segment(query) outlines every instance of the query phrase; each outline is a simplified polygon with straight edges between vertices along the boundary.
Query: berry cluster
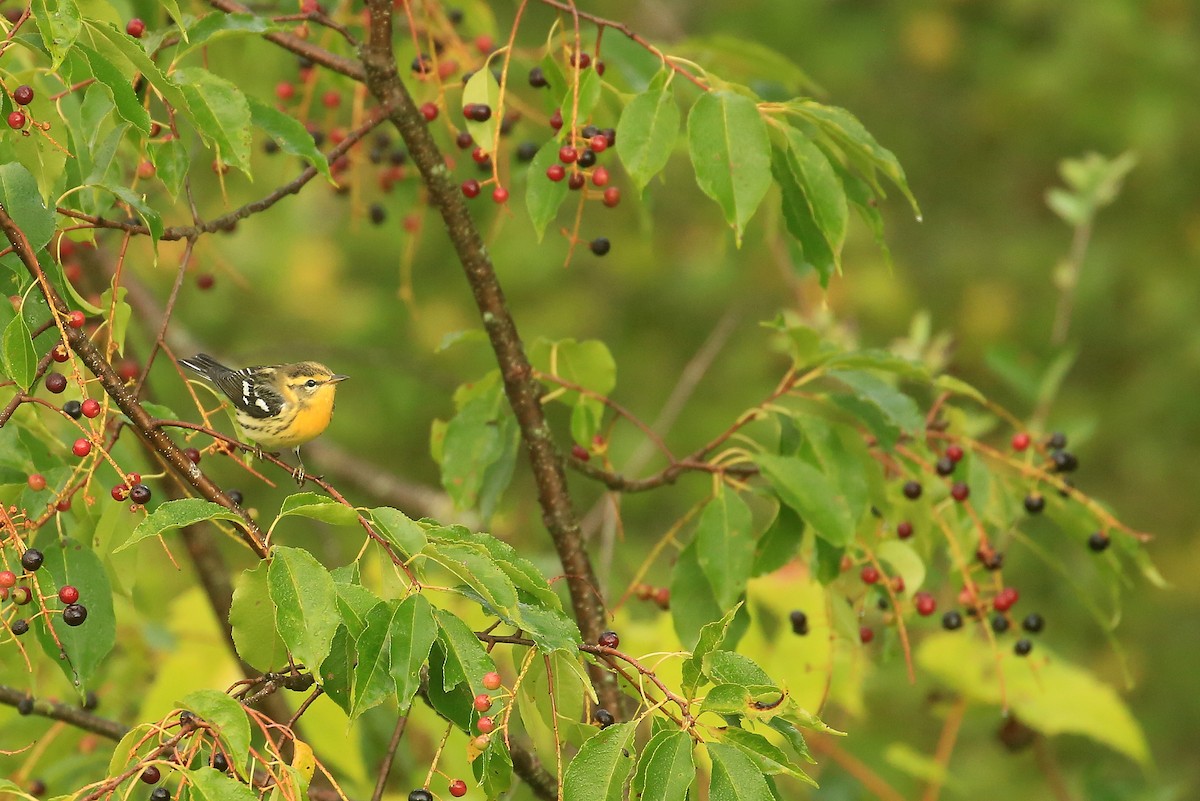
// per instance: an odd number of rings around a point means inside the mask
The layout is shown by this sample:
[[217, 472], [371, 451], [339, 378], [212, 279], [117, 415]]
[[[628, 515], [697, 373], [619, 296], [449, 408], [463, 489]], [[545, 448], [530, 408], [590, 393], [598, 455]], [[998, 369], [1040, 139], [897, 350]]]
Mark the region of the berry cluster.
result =
[[[38, 585], [35, 580], [35, 575], [43, 566], [46, 557], [41, 550], [32, 547], [25, 550], [20, 559], [22, 573], [18, 574], [10, 569], [0, 570], [0, 602], [11, 601], [12, 607], [0, 616], [13, 636], [20, 637], [30, 630], [31, 618], [50, 614], [51, 610], [45, 606], [46, 598], [39, 598], [34, 590]], [[61, 612], [63, 623], [76, 628], [87, 620], [88, 608], [80, 603], [80, 591], [75, 585], [65, 584], [57, 590], [56, 597], [63, 605]], [[43, 608], [31, 616], [25, 614], [24, 608], [36, 600]]]

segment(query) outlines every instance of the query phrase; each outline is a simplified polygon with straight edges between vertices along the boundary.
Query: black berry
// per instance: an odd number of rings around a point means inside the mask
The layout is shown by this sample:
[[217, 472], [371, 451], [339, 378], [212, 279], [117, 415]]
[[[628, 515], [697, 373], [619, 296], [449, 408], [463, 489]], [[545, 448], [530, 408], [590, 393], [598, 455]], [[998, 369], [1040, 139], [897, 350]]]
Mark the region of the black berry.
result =
[[538, 147], [536, 143], [526, 141], [518, 144], [516, 154], [518, 161], [525, 163], [531, 162], [538, 152]]
[[595, 721], [599, 724], [602, 729], [615, 724], [615, 719], [611, 712], [603, 708], [599, 708], [595, 710], [593, 717]]
[[238, 489], [231, 489], [226, 492], [227, 497], [235, 504], [241, 506], [244, 500], [243, 494]]
[[91, 712], [99, 707], [99, 698], [95, 692], [90, 690], [86, 693], [82, 708]]
[[161, 778], [161, 773], [158, 767], [152, 765], [145, 768], [140, 775], [140, 779], [147, 784], [157, 784]]
[[226, 756], [222, 752], [217, 752], [213, 755], [212, 762], [212, 767], [217, 770], [223, 772], [227, 771], [229, 766]]
[[1008, 618], [1002, 614], [997, 613], [991, 617], [991, 625], [994, 632], [1001, 635], [1009, 629], [1010, 625]]
[[372, 223], [376, 225], [380, 225], [385, 221], [387, 216], [385, 207], [381, 204], [377, 203], [373, 203], [369, 208], [369, 217]]
[[922, 491], [922, 485], [913, 479], [904, 483], [902, 490], [905, 497], [911, 500], [915, 500], [921, 497]]
[[1068, 451], [1056, 450], [1051, 455], [1051, 457], [1055, 471], [1061, 473], [1067, 473], [1075, 471], [1078, 467], [1078, 460], [1076, 456]]
[[796, 610], [791, 612], [789, 616], [791, 623], [793, 632], [798, 635], [803, 636], [809, 632], [807, 616], [803, 611]]
[[618, 647], [620, 640], [616, 632], [607, 629], [606, 631], [602, 632], [598, 639], [598, 644], [607, 648], [614, 648]]
[[1096, 531], [1091, 534], [1088, 539], [1088, 547], [1095, 552], [1101, 552], [1108, 548], [1110, 543], [1110, 539], [1108, 535], [1101, 531]]
[[83, 604], [74, 603], [65, 607], [63, 611], [63, 621], [69, 626], [75, 627], [81, 625], [85, 622], [88, 613], [86, 608]]
[[1037, 633], [1042, 631], [1044, 627], [1044, 619], [1039, 613], [1030, 613], [1023, 621], [1022, 626], [1025, 630], [1031, 633]]
[[11, 625], [11, 630], [14, 635], [19, 636], [23, 635], [29, 631], [29, 622], [25, 619], [17, 619]]
[[941, 476], [947, 476], [953, 473], [955, 469], [955, 463], [949, 456], [943, 456], [937, 460], [935, 467], [937, 473]]
[[44, 554], [39, 550], [35, 548], [30, 548], [25, 551], [21, 558], [21, 564], [24, 569], [31, 572], [38, 570], [42, 565], [44, 561]]
[[170, 798], [170, 791], [163, 787], [157, 787], [150, 793], [150, 801], [168, 801]]
[[1023, 638], [1015, 642], [1013, 650], [1015, 654], [1019, 656], [1026, 656], [1031, 652], [1033, 645], [1030, 640]]
[[1055, 432], [1047, 439], [1047, 444], [1049, 448], [1057, 450], [1065, 448], [1068, 440], [1065, 434], [1061, 432]]
[[942, 621], [942, 626], [947, 630], [955, 630], [961, 628], [963, 621], [961, 614], [958, 611], [952, 610], [943, 614]]
[[1045, 506], [1045, 499], [1043, 495], [1035, 492], [1030, 494], [1025, 497], [1024, 504], [1026, 511], [1032, 514], [1036, 514], [1042, 512]]
[[471, 135], [468, 131], [461, 131], [456, 136], [455, 142], [457, 147], [464, 150], [470, 148], [474, 145], [474, 141]]
[[600, 129], [594, 125], [588, 125], [581, 129], [581, 136], [586, 139], [591, 139], [600, 133]]
[[13, 100], [20, 105], [28, 105], [34, 99], [34, 91], [29, 85], [20, 85], [13, 91]]
[[17, 704], [17, 710], [20, 715], [25, 716], [32, 714], [34, 707], [34, 699], [30, 696], [24, 696]]
[[62, 408], [64, 413], [71, 417], [73, 419], [78, 420], [82, 415], [82, 405], [80, 401], [76, 400], [72, 400], [65, 402]]
[[544, 72], [540, 66], [535, 66], [530, 71], [528, 80], [531, 87], [536, 88], [546, 88], [549, 84], [545, 76]]
[[58, 394], [64, 391], [67, 386], [67, 379], [63, 374], [56, 372], [50, 372], [45, 379], [45, 386], [47, 390], [54, 394]]
[[433, 801], [433, 796], [429, 791], [423, 788], [411, 790], [408, 796], [408, 801]]
[[611, 244], [607, 238], [603, 237], [598, 237], [590, 242], [589, 245], [590, 250], [597, 256], [603, 256], [610, 252]]
[[581, 168], [588, 168], [594, 165], [596, 161], [596, 155], [594, 151], [589, 148], [582, 151], [578, 156], [577, 163]]
[[144, 505], [151, 500], [152, 493], [149, 487], [144, 484], [137, 484], [130, 489], [130, 497], [133, 502], [140, 505]]

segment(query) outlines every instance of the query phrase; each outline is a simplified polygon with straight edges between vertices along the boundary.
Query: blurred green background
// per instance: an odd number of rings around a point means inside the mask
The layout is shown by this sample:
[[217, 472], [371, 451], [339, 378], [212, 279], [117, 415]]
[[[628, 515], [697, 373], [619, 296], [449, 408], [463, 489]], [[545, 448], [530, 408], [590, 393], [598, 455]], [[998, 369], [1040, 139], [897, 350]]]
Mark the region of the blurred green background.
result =
[[[763, 358], [766, 333], [757, 325], [784, 307], [835, 320], [866, 346], [880, 346], [909, 335], [913, 320], [926, 312], [933, 331], [950, 338], [952, 369], [1027, 418], [1031, 404], [991, 367], [1000, 357], [1038, 373], [1061, 352], [1049, 340], [1058, 295], [1051, 274], [1070, 247], [1071, 230], [1046, 207], [1045, 191], [1061, 184], [1057, 163], [1093, 150], [1110, 157], [1132, 150], [1139, 160], [1115, 203], [1098, 214], [1068, 338], [1078, 355], [1046, 424], [1068, 432], [1082, 464], [1080, 487], [1110, 503], [1128, 523], [1157, 535], [1150, 551], [1174, 588], [1160, 592], [1135, 579], [1118, 633], [1136, 681], [1127, 698], [1149, 737], [1157, 768], [1148, 773], [1082, 739], [1053, 742], [1073, 798], [1188, 798], [1200, 791], [1200, 765], [1191, 752], [1200, 712], [1194, 667], [1200, 651], [1194, 536], [1196, 499], [1187, 488], [1200, 470], [1200, 324], [1200, 147], [1200, 9], [1185, 0], [875, 2], [871, 0], [605, 3], [602, 11], [665, 45], [691, 36], [738, 35], [773, 48], [797, 63], [824, 89], [821, 100], [850, 109], [900, 159], [925, 215], [920, 223], [896, 196], [884, 204], [891, 267], [859, 224], [847, 248], [845, 273], [826, 294], [796, 272], [769, 234], [775, 202], [765, 203], [740, 250], [734, 249], [716, 207], [698, 192], [682, 152], [641, 204], [618, 173], [626, 199], [617, 210], [588, 209], [580, 236], [609, 236], [614, 250], [602, 260], [580, 248], [566, 267], [567, 243], [553, 230], [539, 247], [520, 204], [524, 170], [513, 168], [514, 216], [481, 199], [474, 206], [524, 338], [602, 338], [618, 360], [617, 400], [647, 421], [655, 419], [688, 363], [715, 332], [722, 344], [666, 438], [679, 453], [698, 446], [767, 393], [787, 366], [783, 357]], [[176, 318], [195, 346], [238, 365], [314, 357], [353, 377], [339, 392], [337, 419], [325, 439], [373, 470], [436, 489], [439, 474], [428, 450], [431, 421], [452, 415], [452, 389], [489, 369], [488, 352], [475, 342], [437, 350], [446, 335], [479, 326], [472, 300], [437, 219], [414, 208], [420, 191], [410, 179], [384, 198], [368, 165], [341, 196], [319, 186], [197, 247], [196, 271], [216, 275], [211, 291], [186, 283]], [[931, 751], [940, 723], [927, 681], [910, 688], [896, 662], [872, 675], [865, 719], [838, 721], [854, 733], [847, 747], [893, 780], [903, 775], [882, 756], [895, 741]], [[945, 797], [997, 797], [996, 790], [1048, 797], [1035, 753], [1009, 754], [994, 735], [1002, 721], [995, 708], [971, 711], [950, 770], [961, 783]], [[1055, 649], [1118, 684], [1119, 662], [1056, 574], [1031, 562], [1023, 565], [1022, 592], [1048, 616]], [[627, 501], [622, 540], [599, 558], [620, 588], [662, 531], [708, 489], [699, 477], [667, 493]], [[296, 74], [294, 59], [234, 46], [213, 54], [262, 97]], [[521, 470], [491, 529], [527, 548], [549, 550]], [[231, 205], [253, 198], [296, 173], [294, 162], [261, 154], [254, 187], [234, 174], [225, 179]], [[325, 129], [348, 123], [351, 84], [323, 76], [318, 86], [344, 93], [340, 110], [313, 107], [311, 119]], [[138, 272], [161, 302], [170, 286], [177, 247], [164, 244], [161, 265]], [[820, 798], [861, 798], [864, 790], [834, 767], [824, 767]], [[620, 466], [642, 445], [636, 431], [624, 425], [613, 435], [614, 460]], [[477, 174], [467, 154], [455, 151], [443, 119], [438, 129], [462, 179]], [[216, 181], [207, 169], [196, 171], [197, 191], [209, 209], [220, 202]], [[523, 41], [536, 49], [550, 16], [532, 7]], [[544, 141], [549, 130], [530, 118], [518, 123], [512, 141]], [[163, 367], [154, 386], [166, 399], [183, 403], [177, 377]], [[588, 510], [599, 493], [578, 479], [577, 504]], [[314, 446], [308, 467], [339, 480]], [[373, 227], [365, 212], [375, 201], [385, 205], [386, 221]], [[274, 502], [253, 489], [247, 501], [272, 509]], [[225, 482], [245, 482], [244, 473], [217, 468]], [[415, 235], [402, 221], [412, 214], [423, 223]], [[510, 6], [494, 9], [505, 32]]]

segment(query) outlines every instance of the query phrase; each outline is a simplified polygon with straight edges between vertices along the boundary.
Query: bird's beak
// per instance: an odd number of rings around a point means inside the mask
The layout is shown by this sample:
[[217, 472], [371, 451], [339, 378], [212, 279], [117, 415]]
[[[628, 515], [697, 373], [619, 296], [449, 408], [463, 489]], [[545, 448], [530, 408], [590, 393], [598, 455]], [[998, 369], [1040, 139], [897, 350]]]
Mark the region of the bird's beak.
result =
[[329, 378], [327, 383], [337, 383], [345, 380], [349, 378], [349, 375], [339, 374], [334, 374]]

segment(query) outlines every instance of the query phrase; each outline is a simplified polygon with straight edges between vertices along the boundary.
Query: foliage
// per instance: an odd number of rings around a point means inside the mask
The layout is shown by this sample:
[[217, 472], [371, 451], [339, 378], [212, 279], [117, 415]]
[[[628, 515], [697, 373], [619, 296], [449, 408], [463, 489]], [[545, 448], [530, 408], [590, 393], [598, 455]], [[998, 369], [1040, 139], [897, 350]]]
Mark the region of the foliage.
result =
[[[651, 226], [655, 194], [691, 175], [740, 249], [759, 237], [776, 244], [794, 277], [827, 288], [844, 267], [853, 210], [886, 259], [880, 203], [894, 190], [920, 215], [899, 161], [846, 109], [824, 102], [802, 71], [762, 45], [723, 38], [684, 42], [670, 55], [619, 23], [561, 9], [546, 21], [497, 23], [488, 5], [391, 4], [281, 9], [161, 5], [139, 28], [112, 6], [37, 3], [5, 24], [7, 136], [0, 138], [0, 225], [11, 245], [0, 261], [11, 304], [0, 308], [0, 497], [4, 511], [0, 556], [17, 586], [0, 586], [0, 698], [21, 713], [65, 720], [72, 732], [3, 758], [24, 788], [37, 772], [70, 798], [128, 797], [142, 781], [180, 798], [231, 799], [403, 795], [472, 773], [471, 797], [612, 798], [762, 798], [819, 797], [812, 754], [844, 754], [826, 717], [861, 708], [864, 662], [934, 681], [955, 695], [958, 722], [969, 704], [1009, 711], [1036, 737], [1076, 732], [1145, 766], [1151, 757], [1136, 719], [1094, 671], [1056, 653], [1017, 609], [1022, 572], [1004, 558], [1030, 554], [1063, 573], [1071, 596], [1108, 634], [1132, 574], [1162, 583], [1141, 546], [1147, 538], [1071, 481], [1079, 459], [1043, 419], [1071, 359], [1034, 382], [1037, 413], [1025, 422], [946, 369], [937, 353], [863, 347], [804, 309], [783, 308], [757, 331], [757, 361], [780, 368], [768, 393], [737, 398], [741, 407], [682, 456], [616, 396], [626, 360], [569, 318], [525, 349], [493, 266], [532, 242], [573, 266], [627, 246], [583, 231], [638, 201]], [[413, 310], [412, 251], [424, 209], [442, 215], [485, 331], [446, 338], [463, 366], [430, 428], [430, 448], [450, 510], [441, 515], [317, 476], [267, 509], [274, 478], [290, 481], [290, 465], [229, 435], [225, 398], [184, 380], [177, 358], [189, 322], [201, 323], [217, 234], [265, 224], [273, 206], [326, 185], [380, 224], [398, 207], [405, 222], [388, 230], [387, 253], [406, 253], [397, 291]], [[563, 468], [603, 491], [614, 528], [641, 493], [661, 500], [662, 515], [631, 533], [624, 593], [599, 580]], [[1114, 198], [1133, 158], [1069, 162], [1050, 206], [1078, 231]], [[559, 561], [484, 532], [535, 501]], [[269, 89], [238, 71], [240, 50], [266, 62], [285, 49], [301, 57], [298, 73]], [[911, 780], [953, 794], [944, 754], [906, 759]], [[274, 333], [307, 348], [285, 320], [289, 301], [245, 283], [258, 314], [279, 317]], [[631, 431], [657, 449], [661, 468], [642, 472], [616, 447]], [[324, 316], [343, 312], [337, 292], [307, 291], [300, 275], [288, 288]], [[446, 161], [456, 144], [478, 169], [480, 177], [451, 182]], [[520, 116], [536, 119], [542, 141], [514, 147], [508, 135]], [[414, 478], [400, 462], [353, 471], [385, 482]], [[191, 562], [185, 581], [154, 574], [164, 563]], [[388, 439], [390, 422], [372, 414], [366, 437]], [[294, 156], [290, 177], [255, 151]], [[198, 637], [191, 618], [216, 613], [216, 627]], [[394, 356], [379, 346], [377, 372], [392, 370]], [[316, 287], [334, 286], [335, 269], [320, 267]], [[90, 713], [99, 692], [114, 721]], [[621, 197], [619, 179], [642, 197]], [[1088, 562], [1089, 582], [1070, 580]]]

